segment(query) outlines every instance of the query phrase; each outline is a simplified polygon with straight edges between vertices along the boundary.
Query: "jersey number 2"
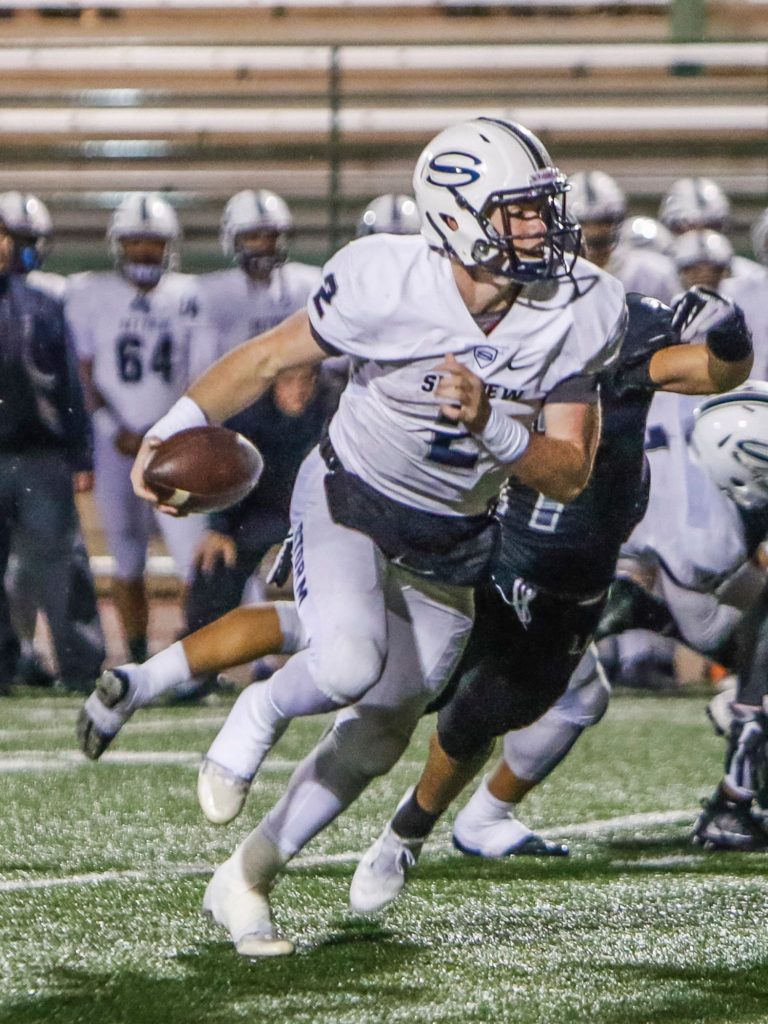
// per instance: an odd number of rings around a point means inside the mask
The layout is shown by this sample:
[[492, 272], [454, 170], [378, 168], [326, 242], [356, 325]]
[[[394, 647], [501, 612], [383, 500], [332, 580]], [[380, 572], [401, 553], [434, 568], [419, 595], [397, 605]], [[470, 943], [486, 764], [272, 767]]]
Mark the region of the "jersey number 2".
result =
[[[142, 360], [142, 338], [130, 335], [122, 335], [117, 342], [117, 368], [120, 379], [125, 383], [137, 383], [142, 380], [144, 373], [144, 364]], [[150, 358], [149, 367], [151, 371], [159, 375], [166, 384], [171, 383], [173, 378], [173, 364], [172, 360], [173, 340], [169, 333], [160, 336]]]

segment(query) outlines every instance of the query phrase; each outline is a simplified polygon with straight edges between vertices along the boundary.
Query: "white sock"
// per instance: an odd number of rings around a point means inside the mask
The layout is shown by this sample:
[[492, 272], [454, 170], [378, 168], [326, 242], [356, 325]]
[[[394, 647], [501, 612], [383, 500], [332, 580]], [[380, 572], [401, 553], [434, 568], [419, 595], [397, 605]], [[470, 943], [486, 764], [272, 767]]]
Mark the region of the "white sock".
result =
[[233, 871], [250, 885], [266, 893], [271, 889], [275, 879], [290, 858], [282, 854], [266, 832], [262, 821], [235, 850], [229, 860]]
[[189, 682], [191, 678], [189, 666], [181, 641], [177, 641], [167, 648], [151, 657], [139, 666], [133, 666], [127, 669], [132, 683], [136, 689], [135, 706], [144, 706], [180, 684]]
[[488, 775], [485, 775], [467, 803], [460, 813], [465, 824], [481, 824], [497, 821], [506, 818], [509, 814], [514, 812], [515, 803], [502, 801], [494, 797], [488, 789]]
[[321, 714], [339, 707], [316, 687], [307, 668], [308, 652], [302, 651], [295, 655], [266, 682], [251, 684], [241, 693], [205, 756], [222, 767], [243, 778], [251, 779], [291, 719], [298, 716]]

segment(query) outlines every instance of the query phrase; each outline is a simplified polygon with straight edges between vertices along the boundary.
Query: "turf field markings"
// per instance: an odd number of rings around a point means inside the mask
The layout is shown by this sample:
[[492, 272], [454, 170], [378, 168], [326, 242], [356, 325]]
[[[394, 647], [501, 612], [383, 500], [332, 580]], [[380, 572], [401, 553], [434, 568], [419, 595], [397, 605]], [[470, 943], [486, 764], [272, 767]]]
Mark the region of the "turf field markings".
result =
[[[194, 864], [190, 865], [169, 865], [149, 871], [132, 869], [33, 879], [0, 880], [0, 893], [24, 891], [64, 886], [85, 886], [117, 881], [150, 881], [171, 877], [191, 877], [212, 874], [213, 866]], [[591, 835], [641, 824], [648, 826], [690, 821], [693, 811], [682, 811], [636, 814], [563, 826], [555, 830], [542, 830], [542, 834], [573, 835], [578, 830], [581, 835]], [[322, 867], [335, 864], [356, 864], [362, 856], [362, 851], [331, 854], [309, 854], [298, 857], [288, 865], [288, 870]], [[673, 857], [611, 862], [612, 867], [648, 868], [700, 863], [702, 858], [692, 855]], [[442, 854], [454, 851], [449, 841], [439, 841], [430, 845], [428, 852]]]

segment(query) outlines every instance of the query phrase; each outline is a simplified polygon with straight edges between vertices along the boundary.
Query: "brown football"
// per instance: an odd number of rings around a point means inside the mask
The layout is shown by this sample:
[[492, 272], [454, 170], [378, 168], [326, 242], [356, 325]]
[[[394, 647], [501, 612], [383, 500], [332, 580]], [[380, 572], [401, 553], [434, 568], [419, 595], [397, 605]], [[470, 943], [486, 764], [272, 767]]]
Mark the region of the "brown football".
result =
[[144, 483], [165, 504], [172, 505], [181, 511], [198, 513], [218, 511], [237, 503], [257, 485], [263, 469], [263, 459], [257, 448], [239, 433], [220, 426], [205, 426], [187, 429], [171, 436], [151, 452], [144, 469]]

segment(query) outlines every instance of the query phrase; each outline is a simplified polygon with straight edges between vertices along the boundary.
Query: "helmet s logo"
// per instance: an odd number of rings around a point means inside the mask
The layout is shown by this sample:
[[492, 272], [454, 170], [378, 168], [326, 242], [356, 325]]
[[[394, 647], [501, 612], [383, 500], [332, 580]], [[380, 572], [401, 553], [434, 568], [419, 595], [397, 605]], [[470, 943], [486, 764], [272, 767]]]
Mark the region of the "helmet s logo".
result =
[[428, 164], [429, 170], [426, 179], [429, 184], [447, 188], [458, 188], [470, 185], [479, 179], [481, 173], [477, 169], [482, 163], [481, 159], [475, 155], [459, 151], [451, 151], [438, 154]]
[[738, 452], [743, 454], [754, 460], [768, 464], [768, 444], [755, 439], [738, 441], [735, 446]]

